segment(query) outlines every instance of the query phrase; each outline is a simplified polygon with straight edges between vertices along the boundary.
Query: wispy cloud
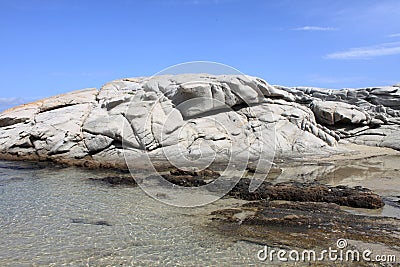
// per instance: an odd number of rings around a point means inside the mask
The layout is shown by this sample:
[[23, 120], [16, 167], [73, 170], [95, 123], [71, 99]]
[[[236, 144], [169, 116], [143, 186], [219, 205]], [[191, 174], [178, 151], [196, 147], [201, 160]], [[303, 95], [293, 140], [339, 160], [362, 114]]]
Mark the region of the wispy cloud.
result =
[[26, 102], [22, 98], [14, 97], [8, 98], [4, 98], [0, 97], [0, 112], [7, 109], [12, 107], [15, 106], [20, 105]]
[[400, 42], [393, 42], [391, 43], [385, 43], [377, 45], [371, 46], [361, 47], [355, 48], [351, 48], [345, 51], [337, 52], [326, 55], [325, 58], [330, 59], [369, 59], [375, 57], [393, 55], [400, 54]]
[[292, 30], [299, 31], [334, 31], [338, 29], [331, 27], [309, 26], [302, 26], [304, 27], [300, 27], [292, 29]]
[[3, 105], [18, 104], [23, 102], [24, 101], [20, 98], [15, 97], [7, 98], [1, 98], [0, 96], [0, 105]]
[[396, 33], [392, 34], [389, 34], [388, 37], [393, 38], [400, 37], [400, 33]]
[[7, 109], [20, 105], [34, 101], [44, 98], [43, 96], [30, 96], [28, 97], [22, 97], [24, 98], [18, 97], [9, 97], [3, 98], [5, 97], [0, 97], [0, 112], [1, 112]]

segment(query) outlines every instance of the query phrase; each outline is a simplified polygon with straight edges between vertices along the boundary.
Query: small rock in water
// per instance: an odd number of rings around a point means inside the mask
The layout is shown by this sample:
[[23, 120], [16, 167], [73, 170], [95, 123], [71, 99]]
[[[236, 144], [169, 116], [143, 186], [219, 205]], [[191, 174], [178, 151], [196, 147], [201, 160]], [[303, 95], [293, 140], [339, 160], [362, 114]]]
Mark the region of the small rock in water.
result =
[[108, 177], [100, 178], [89, 178], [89, 180], [97, 182], [100, 182], [108, 184], [112, 186], [121, 185], [136, 186], [137, 184], [135, 180], [131, 176], [127, 177], [113, 176], [106, 176]]
[[111, 226], [113, 225], [104, 220], [93, 220], [81, 218], [74, 218], [70, 220], [72, 223], [81, 224], [101, 225], [106, 226]]
[[205, 185], [214, 180], [218, 178], [221, 175], [217, 172], [209, 169], [205, 169], [200, 171], [187, 171], [179, 169], [174, 169], [169, 171], [171, 173], [162, 175], [162, 177], [172, 183], [180, 186], [189, 187], [197, 187]]

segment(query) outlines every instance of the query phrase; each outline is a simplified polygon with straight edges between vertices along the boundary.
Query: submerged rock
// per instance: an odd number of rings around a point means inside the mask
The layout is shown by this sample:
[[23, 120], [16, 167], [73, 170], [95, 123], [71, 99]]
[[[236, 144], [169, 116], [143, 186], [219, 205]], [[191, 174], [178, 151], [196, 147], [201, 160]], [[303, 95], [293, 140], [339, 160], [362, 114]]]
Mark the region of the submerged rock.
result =
[[105, 176], [107, 177], [97, 178], [90, 178], [88, 179], [94, 182], [99, 182], [107, 184], [111, 186], [123, 185], [130, 186], [136, 186], [137, 184], [135, 179], [131, 176]]
[[56, 96], [10, 109], [0, 114], [0, 159], [52, 161], [81, 166], [127, 168], [126, 160], [136, 168], [147, 168], [147, 157], [152, 163], [167, 167], [173, 162], [185, 166], [190, 165], [193, 159], [202, 160], [212, 158], [214, 163], [226, 163], [233, 157], [237, 162], [246, 161], [254, 163], [260, 159], [260, 153], [267, 155], [270, 161], [275, 157], [300, 157], [306, 154], [327, 156], [339, 152], [337, 145], [343, 139], [354, 143], [388, 147], [400, 150], [400, 91], [398, 86], [373, 88], [333, 90], [315, 88], [271, 86], [261, 79], [255, 77], [234, 75], [183, 74], [159, 76], [150, 79], [144, 78], [121, 79], [105, 84], [99, 91], [93, 88]]
[[71, 223], [76, 224], [86, 224], [90, 225], [107, 226], [112, 226], [112, 224], [104, 220], [94, 220], [82, 218], [72, 218], [71, 221]]
[[205, 185], [211, 182], [220, 177], [220, 174], [217, 172], [209, 169], [205, 169], [200, 171], [187, 171], [175, 168], [171, 170], [169, 174], [164, 174], [161, 176], [168, 181], [174, 184], [187, 187], [196, 187]]

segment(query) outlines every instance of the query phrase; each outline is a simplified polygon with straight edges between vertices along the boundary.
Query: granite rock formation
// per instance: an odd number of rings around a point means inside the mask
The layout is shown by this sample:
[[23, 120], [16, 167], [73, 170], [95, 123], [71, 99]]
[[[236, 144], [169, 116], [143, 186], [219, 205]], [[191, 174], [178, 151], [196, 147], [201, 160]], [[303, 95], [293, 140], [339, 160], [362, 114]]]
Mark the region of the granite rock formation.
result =
[[328, 155], [338, 152], [338, 142], [349, 142], [366, 145], [387, 147], [400, 150], [400, 85], [371, 88], [332, 90], [316, 88], [271, 86], [261, 79], [249, 76], [194, 74], [181, 74], [116, 80], [106, 84], [99, 90], [91, 88], [52, 97], [6, 110], [0, 114], [0, 158], [18, 160], [45, 160], [85, 166], [126, 168], [125, 158], [138, 166], [147, 167], [143, 158], [148, 156], [154, 163], [161, 165], [179, 161], [183, 166], [191, 163], [190, 159], [205, 160], [212, 158], [214, 162], [224, 163], [234, 156], [236, 160], [245, 159], [250, 163], [260, 161], [260, 153], [268, 154], [266, 159], [280, 158], [319, 154]]

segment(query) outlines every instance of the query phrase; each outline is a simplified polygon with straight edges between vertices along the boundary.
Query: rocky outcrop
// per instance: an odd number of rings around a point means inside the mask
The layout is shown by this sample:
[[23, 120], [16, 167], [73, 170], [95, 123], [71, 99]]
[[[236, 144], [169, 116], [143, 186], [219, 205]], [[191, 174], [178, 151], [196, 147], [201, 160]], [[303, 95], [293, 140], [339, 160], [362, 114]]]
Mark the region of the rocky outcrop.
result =
[[253, 192], [249, 192], [248, 189], [251, 181], [247, 178], [242, 178], [230, 192], [229, 195], [241, 199], [253, 201], [256, 200], [282, 200], [289, 201], [312, 202], [319, 202], [334, 203], [342, 206], [346, 206], [360, 208], [378, 209], [383, 207], [384, 203], [381, 197], [366, 188], [357, 187], [355, 188], [351, 188], [344, 186], [329, 186], [321, 184], [317, 182], [308, 183], [292, 182], [287, 182], [274, 184], [266, 182], [264, 182]]
[[354, 89], [333, 90], [316, 88], [302, 87], [289, 88], [280, 86], [275, 87], [290, 92], [296, 96], [295, 101], [299, 103], [303, 103], [312, 109], [318, 123], [323, 125], [334, 131], [342, 139], [358, 144], [387, 147], [400, 150], [399, 128], [400, 122], [400, 85], [377, 87]]
[[326, 248], [328, 244], [336, 244], [337, 240], [356, 240], [370, 245], [377, 243], [387, 251], [398, 252], [400, 222], [398, 218], [383, 217], [377, 216], [355, 215], [345, 211], [337, 204], [322, 202], [296, 202], [268, 201], [256, 201], [243, 204], [238, 207], [224, 209], [213, 212], [211, 226], [217, 229], [219, 233], [225, 234], [243, 241], [282, 248], [303, 248], [307, 249]]
[[147, 167], [144, 158], [149, 157], [153, 163], [161, 166], [167, 162], [188, 167], [194, 162], [206, 164], [210, 157], [214, 163], [227, 163], [232, 157], [238, 161], [244, 159], [251, 164], [260, 160], [262, 155], [268, 155], [262, 159], [272, 160], [274, 152], [276, 157], [301, 157], [308, 154], [328, 155], [338, 152], [337, 144], [343, 140], [359, 144], [388, 147], [400, 150], [400, 86], [372, 88], [333, 90], [315, 88], [271, 86], [257, 77], [226, 75], [186, 74], [182, 75], [170, 75], [116, 80], [106, 84], [99, 90], [92, 88], [53, 97], [13, 108], [0, 114], [0, 158], [11, 159], [48, 160], [78, 165], [126, 168], [125, 159], [139, 167]]

